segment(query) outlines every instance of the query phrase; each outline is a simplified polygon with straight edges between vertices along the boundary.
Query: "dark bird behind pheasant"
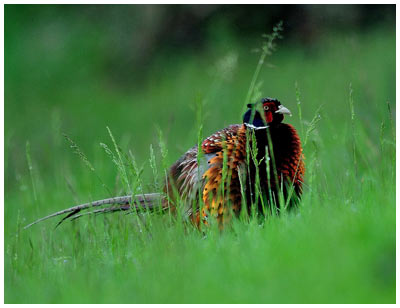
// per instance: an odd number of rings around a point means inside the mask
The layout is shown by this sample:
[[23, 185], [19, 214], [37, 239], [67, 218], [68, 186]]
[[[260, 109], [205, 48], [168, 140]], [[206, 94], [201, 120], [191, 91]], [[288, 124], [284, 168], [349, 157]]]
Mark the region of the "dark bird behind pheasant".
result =
[[[300, 139], [293, 125], [282, 123], [285, 114], [291, 113], [277, 99], [265, 98], [256, 104], [249, 104], [243, 118], [243, 124], [231, 125], [215, 133], [204, 140], [199, 148], [197, 146], [190, 149], [170, 167], [165, 185], [162, 193], [157, 193], [117, 197], [83, 204], [63, 210], [42, 218], [30, 224], [26, 228], [46, 219], [63, 214], [68, 214], [60, 223], [69, 218], [74, 219], [86, 214], [133, 210], [152, 210], [161, 206], [161, 209], [174, 213], [179, 210], [198, 226], [210, 223], [210, 218], [216, 219], [221, 227], [233, 216], [238, 216], [243, 209], [250, 214], [256, 212], [264, 215], [268, 212], [281, 210], [283, 208], [291, 208], [297, 204], [302, 194], [302, 186], [305, 169]], [[111, 206], [83, 213], [82, 210], [103, 205]]]

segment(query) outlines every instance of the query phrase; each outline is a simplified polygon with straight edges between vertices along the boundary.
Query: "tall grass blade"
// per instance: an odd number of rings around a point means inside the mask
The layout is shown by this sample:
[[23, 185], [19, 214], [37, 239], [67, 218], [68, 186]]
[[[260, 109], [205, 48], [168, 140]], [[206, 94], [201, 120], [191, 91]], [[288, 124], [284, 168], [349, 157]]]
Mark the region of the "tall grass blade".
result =
[[304, 137], [304, 126], [302, 116], [302, 107], [300, 93], [300, 91], [297, 80], [295, 83], [296, 101], [297, 104], [299, 121], [300, 125], [301, 137]]
[[281, 38], [281, 33], [283, 30], [283, 21], [279, 21], [273, 28], [273, 32], [270, 34], [264, 34], [264, 39], [266, 39], [262, 42], [261, 53], [256, 68], [252, 77], [251, 82], [244, 102], [243, 113], [246, 108], [247, 104], [249, 104], [251, 99], [254, 94], [254, 89], [255, 89], [260, 72], [263, 65], [267, 56], [272, 54], [276, 47], [276, 42], [275, 44], [276, 39]]
[[108, 126], [106, 128], [113, 143], [115, 150], [118, 159], [115, 160], [117, 166], [121, 177], [127, 193], [132, 193], [132, 191], [127, 174], [127, 173], [124, 161], [120, 150], [111, 131]]
[[154, 151], [152, 144], [150, 144], [150, 155], [149, 160], [151, 169], [153, 173], [154, 188], [158, 191], [159, 187], [159, 174]]
[[308, 125], [305, 135], [303, 144], [303, 148], [305, 148], [308, 143], [308, 140], [311, 135], [311, 134], [316, 128], [318, 123], [321, 119], [321, 117], [320, 112], [323, 106], [324, 105], [320, 105], [315, 112], [314, 116], [310, 123]]
[[28, 167], [30, 177], [32, 186], [33, 196], [36, 203], [37, 200], [37, 192], [36, 185], [34, 177], [34, 173], [31, 156], [30, 145], [29, 141], [26, 141], [26, 156]]
[[358, 171], [357, 162], [356, 143], [356, 132], [355, 123], [356, 117], [354, 107], [354, 105], [353, 90], [351, 82], [349, 85], [349, 101], [351, 120], [351, 130], [352, 146], [352, 150], [353, 162], [355, 174], [357, 177]]
[[89, 170], [94, 174], [101, 184], [103, 188], [105, 188], [110, 195], [111, 195], [111, 191], [101, 178], [97, 173], [96, 170], [83, 152], [78, 146], [69, 136], [64, 133], [63, 135], [64, 137], [70, 145], [70, 147], [73, 151], [74, 154], [78, 155], [78, 156]]

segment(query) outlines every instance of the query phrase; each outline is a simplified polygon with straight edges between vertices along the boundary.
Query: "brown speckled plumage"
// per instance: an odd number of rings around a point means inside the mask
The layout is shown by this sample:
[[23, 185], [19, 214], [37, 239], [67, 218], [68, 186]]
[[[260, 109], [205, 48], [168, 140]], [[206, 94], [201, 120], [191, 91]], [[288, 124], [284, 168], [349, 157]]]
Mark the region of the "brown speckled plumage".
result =
[[[203, 154], [214, 154], [207, 162], [207, 169], [203, 172], [200, 180], [197, 174], [197, 147], [192, 148], [170, 168], [172, 179], [176, 179], [175, 184], [179, 192], [192, 191], [188, 200], [188, 214], [198, 224], [201, 218], [206, 225], [210, 215], [216, 217], [219, 222], [223, 224], [225, 220], [229, 220], [232, 213], [238, 215], [242, 209], [242, 202], [241, 183], [239, 177], [239, 169], [244, 174], [248, 173], [246, 181], [246, 200], [257, 202], [250, 193], [255, 191], [254, 185], [255, 181], [255, 167], [251, 161], [248, 169], [246, 140], [248, 136], [246, 125], [232, 125], [214, 134], [203, 141], [201, 149]], [[284, 196], [288, 197], [287, 186], [293, 184], [294, 192], [289, 206], [293, 205], [302, 192], [303, 175], [305, 171], [300, 140], [293, 126], [282, 123], [271, 129], [271, 136], [274, 153], [278, 183], [277, 186], [272, 166], [270, 170], [270, 177], [267, 176], [265, 161], [262, 157], [265, 157], [265, 146], [267, 142], [266, 132], [256, 132], [256, 139], [260, 145], [258, 159], [262, 161], [259, 167], [261, 188], [266, 195], [270, 186], [274, 197], [274, 201], [278, 203], [278, 188], [283, 184]], [[193, 212], [193, 202], [198, 202], [197, 190], [202, 192], [201, 198], [205, 205], [201, 210], [197, 204], [194, 208], [198, 211]], [[226, 158], [227, 171], [224, 179], [222, 173], [224, 154]], [[200, 190], [193, 186], [195, 184], [200, 185]], [[250, 140], [249, 147], [253, 144]], [[270, 185], [268, 185], [268, 177]]]

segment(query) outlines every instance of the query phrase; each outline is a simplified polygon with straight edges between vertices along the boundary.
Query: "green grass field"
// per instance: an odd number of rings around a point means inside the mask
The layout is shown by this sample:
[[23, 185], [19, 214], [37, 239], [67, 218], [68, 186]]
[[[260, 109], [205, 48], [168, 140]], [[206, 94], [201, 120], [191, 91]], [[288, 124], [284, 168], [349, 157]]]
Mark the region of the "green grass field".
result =
[[[259, 36], [240, 41], [223, 32], [203, 50], [158, 55], [147, 69], [145, 80], [138, 79], [125, 87], [119, 86], [104, 71], [106, 55], [98, 52], [102, 34], [88, 24], [80, 27], [72, 25], [64, 42], [43, 34], [41, 27], [23, 29], [23, 20], [6, 20], [5, 45], [5, 224], [4, 234], [5, 303], [395, 303], [395, 28], [383, 26], [363, 32], [329, 32], [308, 49], [291, 40], [279, 40], [277, 50], [267, 61], [260, 74], [257, 88], [261, 95], [277, 97], [294, 115], [285, 119], [298, 129], [303, 142], [306, 160], [306, 185], [301, 208], [293, 213], [269, 219], [264, 223], [234, 221], [232, 227], [221, 233], [211, 228], [204, 234], [179, 222], [171, 223], [169, 216], [145, 215], [140, 219], [135, 215], [110, 215], [82, 218], [54, 229], [57, 220], [46, 221], [27, 230], [21, 227], [40, 217], [72, 205], [126, 193], [117, 168], [99, 143], [104, 143], [114, 150], [107, 126], [123, 150], [132, 152], [139, 167], [143, 167], [143, 191], [152, 193], [160, 183], [164, 165], [172, 164], [186, 150], [196, 144], [201, 121], [204, 137], [230, 124], [240, 122], [245, 99], [259, 56], [250, 51], [261, 44]], [[63, 132], [76, 142], [95, 170], [91, 170], [68, 145]], [[158, 130], [162, 132], [168, 154], [163, 160], [159, 145]], [[154, 175], [150, 162], [150, 145], [154, 148], [158, 177]], [[199, 120], [198, 105], [203, 105], [203, 117]]]

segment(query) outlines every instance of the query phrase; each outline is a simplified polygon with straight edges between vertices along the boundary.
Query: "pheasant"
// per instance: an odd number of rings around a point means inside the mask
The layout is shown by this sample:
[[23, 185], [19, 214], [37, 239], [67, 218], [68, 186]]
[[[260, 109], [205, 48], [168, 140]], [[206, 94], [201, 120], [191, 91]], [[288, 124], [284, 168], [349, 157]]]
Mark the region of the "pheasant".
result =
[[[260, 102], [249, 105], [243, 117], [243, 123], [231, 125], [206, 138], [199, 147], [192, 147], [170, 167], [164, 186], [163, 193], [154, 193], [131, 196], [116, 197], [87, 203], [69, 208], [52, 214], [37, 220], [25, 227], [26, 228], [49, 218], [68, 213], [58, 224], [69, 218], [76, 219], [83, 215], [132, 210], [153, 210], [160, 207], [173, 213], [179, 210], [197, 226], [209, 224], [212, 217], [223, 227], [234, 216], [239, 216], [242, 210], [264, 214], [268, 211], [279, 210], [284, 207], [289, 209], [297, 205], [302, 193], [303, 178], [305, 173], [304, 160], [300, 139], [293, 125], [282, 123], [285, 114], [291, 115], [290, 111], [275, 98], [263, 98]], [[110, 206], [83, 213], [80, 211], [103, 205]]]

